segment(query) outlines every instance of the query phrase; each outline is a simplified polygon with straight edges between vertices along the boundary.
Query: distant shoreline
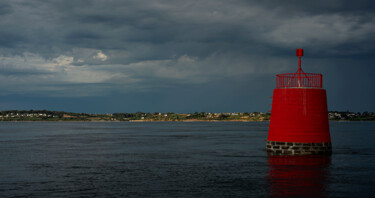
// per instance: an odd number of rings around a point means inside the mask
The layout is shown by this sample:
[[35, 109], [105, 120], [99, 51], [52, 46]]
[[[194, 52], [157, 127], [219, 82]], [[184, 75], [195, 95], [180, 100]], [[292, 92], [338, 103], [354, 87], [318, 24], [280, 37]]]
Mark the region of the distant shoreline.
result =
[[[190, 123], [197, 122], [270, 122], [270, 120], [173, 120], [132, 120], [122, 121], [114, 120], [116, 121], [104, 120], [11, 120], [1, 121], [0, 119], [0, 123], [3, 122], [54, 122], [80, 122], [101, 123], [111, 123], [130, 122], [134, 123], [159, 122], [186, 122], [184, 123], [192, 122]], [[337, 122], [375, 122], [375, 120], [330, 120], [328, 121]]]
[[136, 120], [120, 121], [98, 120], [93, 121], [91, 120], [85, 120], [87, 121], [81, 120], [11, 120], [1, 121], [0, 119], [0, 123], [3, 122], [111, 122], [115, 123], [124, 122], [269, 122], [269, 120], [262, 120], [264, 121], [258, 120], [259, 121], [251, 120], [178, 120], [174, 121], [172, 120]]
[[[0, 111], [0, 121], [21, 122], [33, 122], [37, 121], [46, 122], [50, 121], [53, 122], [64, 122], [68, 121], [73, 122], [246, 122], [269, 121], [271, 118], [271, 113], [255, 112], [244, 112], [222, 113], [208, 113], [204, 112], [186, 113], [176, 113], [172, 112], [162, 113], [158, 112], [150, 113], [139, 112], [135, 113], [114, 113], [100, 114], [78, 113], [58, 111], [40, 110], [8, 110], [4, 111]], [[340, 112], [334, 111], [332, 112], [328, 112], [328, 119], [331, 121], [375, 121], [375, 113], [371, 112], [355, 113], [347, 111], [345, 112]]]

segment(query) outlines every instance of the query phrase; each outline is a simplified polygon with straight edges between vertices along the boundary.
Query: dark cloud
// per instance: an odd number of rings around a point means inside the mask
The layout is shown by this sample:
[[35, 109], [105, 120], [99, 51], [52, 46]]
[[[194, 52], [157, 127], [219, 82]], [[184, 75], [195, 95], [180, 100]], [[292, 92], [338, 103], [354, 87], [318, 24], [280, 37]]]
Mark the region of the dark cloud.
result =
[[[284, 1], [281, 3], [276, 0], [266, 0], [261, 2], [262, 5], [273, 11], [283, 12], [286, 15], [295, 15], [299, 14], [306, 15], [329, 14], [336, 13], [350, 14], [354, 14], [363, 15], [364, 12], [370, 13], [374, 10], [375, 6], [374, 2], [370, 0], [362, 0], [354, 2], [350, 0], [332, 0], [328, 1], [322, 0], [309, 1], [289, 0]], [[254, 5], [254, 1], [243, 1], [251, 4], [249, 5]]]
[[[56, 1], [49, 2], [41, 1], [28, 1], [13, 3], [14, 12], [4, 24], [7, 31], [3, 37], [7, 42], [3, 41], [5, 46], [22, 46], [22, 50], [40, 51], [43, 57], [45, 48], [55, 51], [57, 56], [62, 52], [58, 50], [68, 51], [74, 48], [114, 49], [128, 51], [132, 51], [136, 54], [158, 58], [162, 49], [167, 52], [169, 56], [184, 54], [188, 51], [206, 51], [202, 56], [207, 56], [218, 51], [231, 51], [235, 49], [248, 49], [250, 53], [259, 52], [259, 48], [251, 49], [247, 46], [257, 45], [268, 46], [264, 51], [277, 51], [271, 49], [278, 48], [288, 49], [292, 45], [307, 45], [314, 49], [325, 50], [320, 47], [343, 49], [342, 45], [360, 42], [369, 38], [373, 31], [369, 26], [373, 25], [373, 14], [369, 8], [374, 4], [369, 1], [359, 2], [353, 5], [348, 1], [311, 2], [293, 1], [264, 1], [260, 3], [256, 1], [218, 1], [206, 0], [197, 2], [193, 1], [155, 1], [151, 2], [135, 1]], [[134, 45], [144, 46], [140, 52], [134, 50]], [[301, 16], [291, 16], [294, 12]], [[196, 49], [191, 50], [188, 45]], [[331, 43], [326, 42], [331, 39]]]

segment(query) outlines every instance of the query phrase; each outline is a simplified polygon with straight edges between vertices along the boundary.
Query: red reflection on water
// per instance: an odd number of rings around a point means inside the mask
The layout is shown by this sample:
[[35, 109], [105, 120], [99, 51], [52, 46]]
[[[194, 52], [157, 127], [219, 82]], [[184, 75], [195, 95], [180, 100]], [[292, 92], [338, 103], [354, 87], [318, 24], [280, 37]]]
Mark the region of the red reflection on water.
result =
[[271, 196], [278, 197], [294, 196], [321, 197], [326, 197], [326, 181], [328, 174], [328, 169], [331, 159], [329, 156], [269, 156], [268, 159], [269, 171], [268, 180], [270, 183], [270, 191]]

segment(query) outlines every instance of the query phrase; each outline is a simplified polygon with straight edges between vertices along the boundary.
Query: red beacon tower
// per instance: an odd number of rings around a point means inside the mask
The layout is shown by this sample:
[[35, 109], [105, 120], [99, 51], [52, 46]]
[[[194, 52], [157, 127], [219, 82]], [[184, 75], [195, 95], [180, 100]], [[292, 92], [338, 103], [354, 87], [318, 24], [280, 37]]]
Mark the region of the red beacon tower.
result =
[[305, 73], [301, 67], [301, 58], [303, 55], [303, 49], [297, 49], [296, 54], [299, 58], [299, 69], [294, 73], [280, 74], [276, 75], [276, 88], [273, 92], [272, 110], [266, 149], [269, 154], [292, 155], [328, 154], [332, 154], [332, 149], [329, 129], [327, 103], [326, 90], [322, 88], [322, 74], [312, 73]]

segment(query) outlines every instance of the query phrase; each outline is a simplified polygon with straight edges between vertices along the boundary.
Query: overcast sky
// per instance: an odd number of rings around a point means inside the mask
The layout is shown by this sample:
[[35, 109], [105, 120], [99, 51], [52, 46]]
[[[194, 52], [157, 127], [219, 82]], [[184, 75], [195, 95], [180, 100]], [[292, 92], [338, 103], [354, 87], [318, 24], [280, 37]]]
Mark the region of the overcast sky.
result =
[[293, 72], [298, 69], [298, 59], [295, 55], [295, 48], [304, 48], [305, 52], [302, 63], [305, 72], [323, 73], [323, 86], [327, 90], [329, 110], [375, 111], [375, 58], [375, 1], [323, 0], [306, 1], [294, 0], [279, 1], [219, 0], [116, 0], [1, 0], [0, 8], [0, 110], [17, 109], [43, 109], [93, 113], [132, 112], [140, 111], [147, 112], [242, 112], [270, 110], [272, 92], [275, 87], [275, 74]]

